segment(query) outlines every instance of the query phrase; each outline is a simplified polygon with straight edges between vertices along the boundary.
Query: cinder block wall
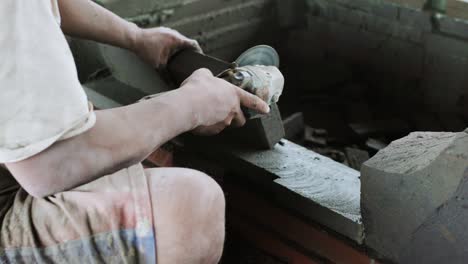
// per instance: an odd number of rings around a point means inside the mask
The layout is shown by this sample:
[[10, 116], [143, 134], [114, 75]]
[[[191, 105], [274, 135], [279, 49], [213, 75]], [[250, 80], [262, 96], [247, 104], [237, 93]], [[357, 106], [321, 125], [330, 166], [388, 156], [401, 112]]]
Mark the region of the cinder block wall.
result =
[[[286, 25], [291, 29], [285, 47], [291, 58], [308, 61], [302, 64], [311, 75], [318, 65], [324, 65], [331, 59], [340, 61], [351, 67], [368, 73], [368, 78], [375, 80], [373, 89], [379, 89], [382, 95], [388, 97], [388, 101], [406, 111], [418, 111], [422, 108], [434, 112], [454, 113], [465, 116], [468, 121], [468, 23], [463, 20], [441, 15], [435, 15], [421, 9], [425, 1], [367, 0], [306, 0], [303, 17]], [[342, 78], [339, 72], [321, 75], [329, 78]]]
[[[313, 88], [321, 88], [321, 84], [349, 77], [349, 68], [367, 72], [374, 89], [395, 106], [403, 111], [418, 111], [424, 108], [433, 112], [455, 113], [468, 119], [468, 78], [466, 72], [468, 61], [468, 25], [465, 21], [445, 16], [434, 17], [431, 13], [422, 10], [423, 0], [238, 0], [95, 0], [100, 4], [122, 16], [143, 26], [165, 25], [174, 28], [191, 37], [198, 39], [207, 53], [229, 60], [233, 59], [244, 50], [256, 44], [270, 44], [278, 48], [284, 63], [298, 65], [303, 71], [302, 76], [288, 75], [288, 89], [297, 89], [299, 85], [307, 85]], [[93, 44], [80, 41], [72, 44], [80, 73], [80, 79], [84, 82], [93, 74], [106, 67]]]
[[[263, 43], [271, 43], [275, 42], [273, 31], [277, 28], [276, 17], [276, 10], [274, 0], [154, 0], [94, 0], [99, 4], [123, 17], [144, 27], [159, 26], [167, 26], [175, 29], [190, 37], [197, 39], [202, 46], [205, 52], [228, 60], [233, 60], [243, 51], [253, 45]], [[72, 46], [82, 82], [86, 82], [90, 76], [107, 67], [103, 61], [94, 42], [74, 40]]]

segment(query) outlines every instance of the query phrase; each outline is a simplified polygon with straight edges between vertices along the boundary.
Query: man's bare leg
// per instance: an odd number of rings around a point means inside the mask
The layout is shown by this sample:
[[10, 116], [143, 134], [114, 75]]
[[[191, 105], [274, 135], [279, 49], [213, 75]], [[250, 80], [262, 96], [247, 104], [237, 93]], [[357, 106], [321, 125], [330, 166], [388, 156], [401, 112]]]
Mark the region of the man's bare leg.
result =
[[164, 264], [169, 263], [191, 264], [196, 263], [219, 263], [223, 248], [225, 232], [225, 201], [223, 191], [215, 181], [205, 174], [194, 170], [175, 168], [161, 168], [145, 170], [148, 179], [153, 210], [156, 239], [158, 263]]

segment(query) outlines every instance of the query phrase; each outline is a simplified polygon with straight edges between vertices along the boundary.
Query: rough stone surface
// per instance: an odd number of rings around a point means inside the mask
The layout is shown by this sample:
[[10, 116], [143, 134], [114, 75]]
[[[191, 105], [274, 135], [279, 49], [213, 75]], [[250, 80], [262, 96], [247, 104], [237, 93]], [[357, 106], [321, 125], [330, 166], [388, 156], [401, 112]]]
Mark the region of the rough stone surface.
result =
[[[427, 239], [431, 237], [428, 232], [433, 230], [423, 231], [425, 225], [431, 225], [435, 220], [439, 221], [443, 216], [441, 209], [449, 205], [452, 198], [457, 196], [457, 192], [468, 191], [463, 183], [463, 179], [468, 168], [468, 135], [464, 133], [427, 133], [417, 132], [394, 142], [363, 165], [361, 181], [361, 202], [363, 221], [366, 231], [366, 244], [384, 256], [398, 262], [405, 260], [415, 260], [419, 255], [415, 252], [426, 252], [428, 259], [439, 256], [442, 251], [456, 253], [466, 245], [462, 242], [441, 248], [432, 252]], [[455, 230], [458, 236], [468, 239], [468, 229], [464, 228]], [[457, 214], [453, 209], [450, 213]], [[462, 219], [454, 220], [453, 224]]]
[[313, 221], [329, 228], [361, 244], [363, 237], [363, 228], [361, 223], [360, 202], [360, 187], [359, 172], [344, 165], [286, 140], [282, 140], [282, 144], [277, 144], [273, 149], [261, 151], [237, 144], [222, 145], [222, 144], [208, 146], [199, 141], [195, 142], [192, 148], [217, 161], [218, 164], [229, 170], [233, 170], [236, 175], [241, 175], [262, 186], [273, 194], [272, 198], [284, 206]]
[[288, 141], [283, 145], [277, 145], [273, 150], [262, 152], [253, 152], [243, 151], [233, 152], [245, 161], [261, 168], [278, 178], [273, 181], [285, 188], [290, 192], [279, 192], [276, 197], [286, 205], [293, 206], [303, 214], [341, 234], [346, 236], [358, 242], [362, 242], [362, 232], [360, 206], [360, 189], [359, 172]]

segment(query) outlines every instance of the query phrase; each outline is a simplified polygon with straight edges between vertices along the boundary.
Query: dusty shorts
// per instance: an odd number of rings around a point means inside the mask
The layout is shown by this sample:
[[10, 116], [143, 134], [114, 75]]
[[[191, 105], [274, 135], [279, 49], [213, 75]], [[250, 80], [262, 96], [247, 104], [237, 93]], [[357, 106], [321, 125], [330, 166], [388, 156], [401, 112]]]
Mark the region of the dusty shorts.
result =
[[104, 177], [75, 189], [41, 199], [34, 198], [21, 189], [13, 179], [0, 175], [0, 198], [3, 208], [0, 212], [1, 221], [0, 238], [0, 263], [156, 263], [156, 250], [152, 208], [147, 179], [142, 166], [139, 164]]

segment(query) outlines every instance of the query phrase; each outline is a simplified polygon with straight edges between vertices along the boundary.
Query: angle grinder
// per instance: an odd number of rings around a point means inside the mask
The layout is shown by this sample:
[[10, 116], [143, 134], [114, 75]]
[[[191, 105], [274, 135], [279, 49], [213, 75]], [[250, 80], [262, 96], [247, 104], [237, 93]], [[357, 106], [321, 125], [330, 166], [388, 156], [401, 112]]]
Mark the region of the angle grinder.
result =
[[[242, 53], [236, 61], [231, 63], [206, 55], [190, 50], [184, 50], [174, 55], [169, 62], [167, 68], [175, 83], [179, 85], [195, 71], [201, 68], [208, 68], [214, 75], [227, 81], [257, 96], [270, 105], [278, 102], [283, 90], [284, 84], [284, 78], [279, 69], [279, 58], [278, 54], [272, 47], [265, 45], [258, 45]], [[252, 110], [244, 109], [244, 113], [248, 119], [260, 118], [262, 116]]]

